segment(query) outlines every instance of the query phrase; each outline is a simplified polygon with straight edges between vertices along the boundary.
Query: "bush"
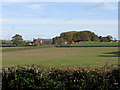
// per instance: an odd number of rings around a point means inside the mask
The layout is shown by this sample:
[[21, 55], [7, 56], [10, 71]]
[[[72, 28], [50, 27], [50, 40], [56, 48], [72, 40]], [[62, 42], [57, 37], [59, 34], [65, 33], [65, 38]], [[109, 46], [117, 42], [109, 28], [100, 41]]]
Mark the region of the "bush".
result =
[[92, 68], [77, 67], [69, 68], [67, 67], [66, 69], [65, 67], [61, 68], [53, 68], [49, 67], [37, 66], [31, 65], [33, 66], [26, 66], [22, 67], [18, 66], [14, 67], [5, 67], [3, 68], [2, 77], [2, 90], [28, 90], [26, 89], [34, 90], [48, 88], [52, 88], [56, 89], [61, 88], [67, 89], [71, 88], [86, 89], [84, 90], [89, 89], [87, 90], [91, 89], [95, 90], [100, 89], [116, 89], [114, 90], [120, 89], [120, 69], [114, 66], [107, 66], [107, 65], [103, 67], [95, 68], [94, 69]]

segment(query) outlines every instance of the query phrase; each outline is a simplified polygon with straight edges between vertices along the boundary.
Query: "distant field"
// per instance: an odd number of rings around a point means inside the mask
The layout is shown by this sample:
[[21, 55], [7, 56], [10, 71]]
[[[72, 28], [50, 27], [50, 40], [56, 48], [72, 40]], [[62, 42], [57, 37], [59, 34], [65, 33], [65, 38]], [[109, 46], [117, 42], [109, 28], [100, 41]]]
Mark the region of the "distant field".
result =
[[20, 64], [18, 65], [32, 64], [48, 66], [58, 66], [56, 67], [63, 66], [71, 66], [75, 65], [84, 66], [93, 65], [91, 66], [99, 65], [103, 65], [107, 63], [110, 65], [111, 64], [118, 64], [118, 47], [85, 47], [63, 48], [58, 48], [52, 47], [50, 48], [33, 48], [24, 50], [14, 50], [14, 48], [9, 52], [8, 53], [7, 49], [4, 49], [2, 54], [3, 58], [2, 62], [3, 66], [12, 66]]
[[[70, 45], [72, 46], [120, 46], [120, 44], [117, 42], [91, 42], [87, 43], [80, 43], [76, 44], [78, 43], [75, 44]], [[16, 48], [14, 49], [25, 48], [35, 48], [37, 46], [31, 46], [27, 47], [25, 46], [19, 47], [21, 46], [17, 47], [0, 47], [0, 49], [11, 49]], [[52, 45], [47, 44], [45, 45], [40, 45], [37, 47], [53, 47], [57, 45], [50, 44]], [[59, 46], [58, 44], [57, 46]]]
[[74, 44], [70, 46], [120, 46], [118, 43], [119, 42], [88, 42], [90, 43], [86, 43]]
[[0, 49], [5, 49], [16, 48], [25, 48], [23, 47], [0, 47]]
[[44, 44], [46, 45], [33, 46], [24, 46], [12, 47], [0, 47], [0, 49], [10, 49], [8, 50], [13, 49], [13, 50], [16, 49], [29, 49], [39, 47], [39, 48], [42, 47], [51, 47], [55, 45]]

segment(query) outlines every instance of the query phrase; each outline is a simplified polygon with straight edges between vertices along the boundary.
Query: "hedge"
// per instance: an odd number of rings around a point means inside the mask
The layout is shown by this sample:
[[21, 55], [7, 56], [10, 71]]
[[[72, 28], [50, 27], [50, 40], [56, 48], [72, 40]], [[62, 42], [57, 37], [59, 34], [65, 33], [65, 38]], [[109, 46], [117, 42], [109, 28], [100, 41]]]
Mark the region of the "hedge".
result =
[[106, 65], [102, 67], [91, 68], [89, 67], [68, 67], [56, 68], [40, 66], [34, 66], [36, 65], [28, 66], [24, 66], [7, 67], [3, 67], [2, 76], [2, 90], [39, 90], [47, 88], [54, 89], [62, 89], [66, 90], [70, 88], [86, 90], [92, 89], [93, 90], [110, 90], [120, 90], [120, 68], [119, 68], [116, 66], [110, 66]]

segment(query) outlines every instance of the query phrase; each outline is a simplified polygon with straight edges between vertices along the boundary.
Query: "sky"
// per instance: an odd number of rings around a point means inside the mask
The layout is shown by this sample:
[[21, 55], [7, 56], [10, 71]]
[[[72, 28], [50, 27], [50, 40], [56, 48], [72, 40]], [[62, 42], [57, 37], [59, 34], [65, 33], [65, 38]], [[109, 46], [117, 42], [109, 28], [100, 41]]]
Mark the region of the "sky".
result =
[[10, 38], [16, 34], [18, 34], [22, 35], [24, 40], [33, 40], [33, 38], [41, 38], [50, 39], [56, 36], [58, 36], [61, 34], [59, 33], [70, 31], [81, 31], [88, 30], [93, 32], [99, 36], [104, 36], [111, 35], [116, 38], [118, 38], [118, 3], [116, 2], [43, 2], [3, 2], [2, 5], [2, 35], [1, 39], [5, 39], [10, 40], [12, 39]]

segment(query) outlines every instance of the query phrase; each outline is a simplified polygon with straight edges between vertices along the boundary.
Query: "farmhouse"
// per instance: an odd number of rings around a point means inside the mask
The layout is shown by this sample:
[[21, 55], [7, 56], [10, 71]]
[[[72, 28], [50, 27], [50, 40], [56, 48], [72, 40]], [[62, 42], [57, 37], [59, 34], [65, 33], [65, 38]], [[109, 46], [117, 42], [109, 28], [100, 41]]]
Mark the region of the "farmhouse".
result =
[[41, 45], [43, 43], [42, 39], [39, 39], [41, 38], [35, 39], [33, 37], [33, 45]]
[[52, 44], [53, 43], [52, 39], [39, 39], [41, 38], [35, 39], [33, 37], [33, 45], [37, 45], [48, 44]]

